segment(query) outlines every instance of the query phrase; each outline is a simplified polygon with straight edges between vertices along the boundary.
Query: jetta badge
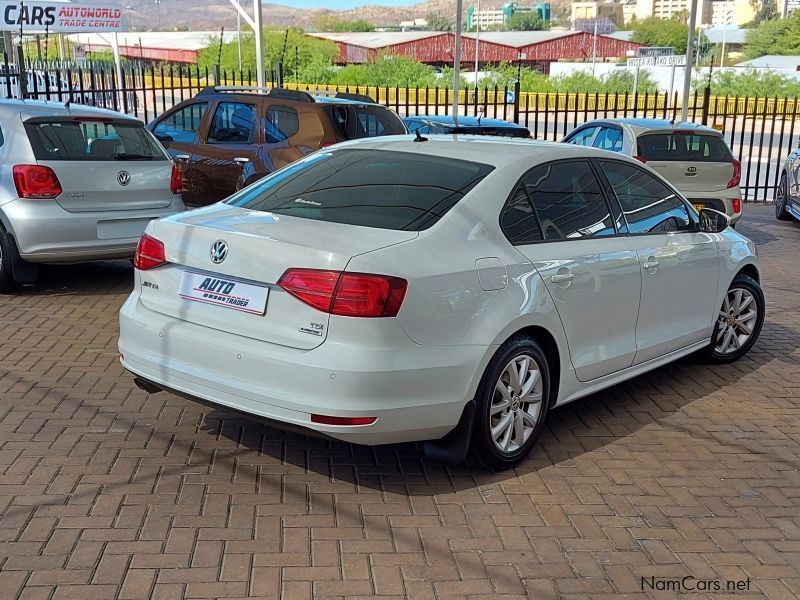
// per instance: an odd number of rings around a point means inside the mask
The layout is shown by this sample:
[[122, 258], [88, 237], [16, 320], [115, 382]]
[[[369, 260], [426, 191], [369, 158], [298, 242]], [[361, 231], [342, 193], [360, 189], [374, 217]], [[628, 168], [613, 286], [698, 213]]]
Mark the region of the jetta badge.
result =
[[126, 186], [130, 183], [131, 175], [126, 171], [120, 171], [117, 176], [118, 183], [122, 186]]
[[228, 251], [228, 247], [227, 243], [223, 240], [218, 240], [211, 246], [210, 253], [210, 258], [213, 263], [218, 264], [224, 261], [227, 255]]

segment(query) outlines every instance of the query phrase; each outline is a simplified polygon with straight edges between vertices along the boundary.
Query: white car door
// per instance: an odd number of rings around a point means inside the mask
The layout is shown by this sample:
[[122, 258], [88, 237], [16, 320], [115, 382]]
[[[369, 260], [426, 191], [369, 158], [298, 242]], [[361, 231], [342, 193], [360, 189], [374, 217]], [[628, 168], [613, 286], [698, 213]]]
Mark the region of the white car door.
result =
[[636, 249], [642, 274], [641, 300], [636, 329], [636, 365], [710, 338], [718, 309], [716, 296], [720, 262], [715, 235], [699, 232], [697, 214], [677, 193], [647, 171], [631, 163], [604, 159], [599, 164], [621, 205], [630, 233], [629, 239]]
[[627, 368], [632, 364], [636, 351], [635, 326], [639, 303], [641, 275], [636, 253], [630, 246], [626, 237], [618, 233], [615, 222], [621, 215], [614, 215], [589, 160], [568, 160], [541, 165], [528, 172], [519, 183], [502, 213], [501, 224], [509, 240], [534, 264], [553, 299], [564, 327], [572, 363], [580, 380], [587, 381]]

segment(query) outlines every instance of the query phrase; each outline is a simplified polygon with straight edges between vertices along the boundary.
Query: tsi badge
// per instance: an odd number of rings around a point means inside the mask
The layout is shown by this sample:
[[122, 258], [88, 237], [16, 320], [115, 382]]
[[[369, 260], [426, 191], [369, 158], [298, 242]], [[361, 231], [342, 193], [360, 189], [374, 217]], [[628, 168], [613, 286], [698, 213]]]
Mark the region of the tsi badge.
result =
[[129, 172], [125, 171], [120, 171], [117, 176], [118, 183], [122, 186], [127, 186], [131, 180], [131, 176]]
[[227, 243], [223, 240], [217, 240], [211, 247], [210, 251], [210, 255], [211, 261], [215, 264], [219, 264], [223, 262], [227, 256], [228, 251], [228, 247]]

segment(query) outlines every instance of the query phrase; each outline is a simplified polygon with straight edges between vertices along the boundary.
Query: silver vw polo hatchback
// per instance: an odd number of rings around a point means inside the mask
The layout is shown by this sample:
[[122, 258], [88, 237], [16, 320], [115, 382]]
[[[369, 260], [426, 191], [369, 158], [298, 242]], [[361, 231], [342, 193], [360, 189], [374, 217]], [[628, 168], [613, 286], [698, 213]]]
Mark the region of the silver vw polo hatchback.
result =
[[185, 210], [181, 197], [182, 184], [179, 172], [161, 146], [137, 119], [104, 109], [53, 102], [0, 100], [0, 292], [10, 292], [18, 283], [34, 283], [38, 274], [37, 265], [43, 263], [71, 263], [94, 260], [133, 257], [138, 240], [150, 220]]
[[405, 136], [344, 143], [316, 152], [254, 184], [221, 203], [150, 223], [138, 247], [134, 290], [121, 309], [119, 347], [123, 365], [146, 391], [170, 390], [239, 411], [350, 442], [372, 445], [428, 439], [430, 454], [461, 461], [470, 447], [483, 462], [495, 468], [512, 466], [526, 455], [544, 426], [549, 410], [698, 351], [717, 362], [730, 362], [746, 354], [758, 337], [765, 314], [754, 243], [730, 228], [728, 216], [708, 208], [699, 212], [648, 166], [622, 155], [578, 146], [458, 136]]

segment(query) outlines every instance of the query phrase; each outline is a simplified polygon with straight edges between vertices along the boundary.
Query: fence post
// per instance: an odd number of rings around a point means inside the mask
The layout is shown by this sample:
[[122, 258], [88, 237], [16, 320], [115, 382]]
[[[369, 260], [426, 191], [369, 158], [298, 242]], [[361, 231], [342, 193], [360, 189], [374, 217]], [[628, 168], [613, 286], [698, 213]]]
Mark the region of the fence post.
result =
[[514, 85], [514, 100], [513, 119], [515, 123], [519, 123], [520, 105], [520, 91], [521, 87], [520, 82], [517, 78]]
[[709, 86], [705, 86], [703, 94], [703, 104], [701, 114], [701, 121], [702, 125], [707, 125], [709, 111], [710, 99], [710, 95], [711, 91]]

